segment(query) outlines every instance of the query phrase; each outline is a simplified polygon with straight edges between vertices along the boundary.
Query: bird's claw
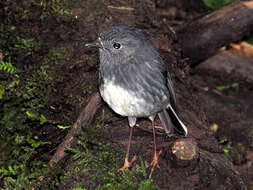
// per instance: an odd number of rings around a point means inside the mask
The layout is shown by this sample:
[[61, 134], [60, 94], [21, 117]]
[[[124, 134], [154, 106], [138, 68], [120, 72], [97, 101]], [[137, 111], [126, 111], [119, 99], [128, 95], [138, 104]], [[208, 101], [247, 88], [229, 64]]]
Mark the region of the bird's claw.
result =
[[156, 167], [160, 168], [160, 166], [158, 164], [158, 159], [159, 157], [162, 153], [161, 149], [158, 154], [155, 152], [154, 155], [152, 162], [150, 164], [151, 168], [152, 166], [151, 171], [149, 177], [150, 180], [152, 178], [152, 174], [155, 168]]
[[136, 155], [131, 159], [130, 163], [126, 157], [125, 160], [123, 167], [122, 167], [117, 171], [121, 171], [124, 172], [124, 170], [132, 166], [132, 165], [136, 160], [137, 159]]

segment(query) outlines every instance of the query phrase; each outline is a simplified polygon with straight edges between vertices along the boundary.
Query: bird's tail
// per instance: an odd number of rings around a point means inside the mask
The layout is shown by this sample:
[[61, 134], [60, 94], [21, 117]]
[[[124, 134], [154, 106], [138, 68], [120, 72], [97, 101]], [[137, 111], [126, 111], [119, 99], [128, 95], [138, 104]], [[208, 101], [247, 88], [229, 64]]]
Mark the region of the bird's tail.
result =
[[173, 109], [171, 105], [169, 105], [167, 109], [163, 109], [158, 115], [162, 123], [163, 127], [165, 131], [168, 136], [173, 136], [174, 134], [174, 130], [175, 130], [181, 134], [184, 134], [182, 135], [187, 136], [188, 132], [187, 128], [179, 118], [176, 113], [174, 109]]

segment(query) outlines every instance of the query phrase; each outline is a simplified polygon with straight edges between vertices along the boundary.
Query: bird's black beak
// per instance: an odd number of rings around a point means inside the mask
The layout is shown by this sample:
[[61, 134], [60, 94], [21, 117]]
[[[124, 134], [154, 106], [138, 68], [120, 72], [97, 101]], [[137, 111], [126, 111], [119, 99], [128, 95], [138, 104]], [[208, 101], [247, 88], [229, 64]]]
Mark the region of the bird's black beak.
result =
[[99, 40], [97, 40], [95, 41], [90, 43], [86, 43], [85, 46], [88, 47], [94, 47], [103, 48], [102, 45]]

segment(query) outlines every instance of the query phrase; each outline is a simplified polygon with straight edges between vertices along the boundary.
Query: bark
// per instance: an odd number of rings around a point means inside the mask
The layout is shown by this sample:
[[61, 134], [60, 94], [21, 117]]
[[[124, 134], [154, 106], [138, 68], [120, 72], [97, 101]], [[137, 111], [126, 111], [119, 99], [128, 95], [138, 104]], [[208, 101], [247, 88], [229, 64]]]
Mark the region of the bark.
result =
[[217, 54], [203, 62], [203, 63], [196, 67], [195, 71], [198, 72], [203, 72], [203, 70], [207, 72], [214, 71], [212, 72], [223, 73], [227, 75], [231, 75], [236, 76], [246, 81], [251, 82], [253, 81], [253, 74], [252, 76], [253, 70], [253, 60], [251, 56], [241, 55], [237, 53], [233, 50], [228, 50], [230, 51], [221, 51], [217, 53]]

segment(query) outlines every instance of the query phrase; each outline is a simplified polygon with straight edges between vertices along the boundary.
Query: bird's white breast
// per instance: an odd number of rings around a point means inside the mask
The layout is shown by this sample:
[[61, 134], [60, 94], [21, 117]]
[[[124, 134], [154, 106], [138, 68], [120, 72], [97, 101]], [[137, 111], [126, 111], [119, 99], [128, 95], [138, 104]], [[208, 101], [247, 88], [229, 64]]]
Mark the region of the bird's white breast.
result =
[[118, 85], [115, 85], [114, 80], [112, 80], [104, 79], [103, 84], [104, 85], [100, 87], [100, 92], [102, 97], [107, 104], [117, 113], [123, 116], [131, 116], [142, 117], [149, 116], [150, 113], [147, 113], [147, 105], [144, 100], [140, 97], [136, 96], [136, 93], [127, 90]]

